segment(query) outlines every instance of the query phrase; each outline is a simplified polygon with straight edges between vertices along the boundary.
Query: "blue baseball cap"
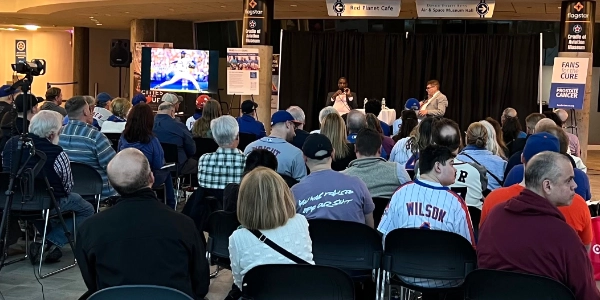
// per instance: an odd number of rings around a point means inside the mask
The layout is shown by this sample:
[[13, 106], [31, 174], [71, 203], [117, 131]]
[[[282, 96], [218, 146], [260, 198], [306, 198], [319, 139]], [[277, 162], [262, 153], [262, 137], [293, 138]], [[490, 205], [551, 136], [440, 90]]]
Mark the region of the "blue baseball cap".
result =
[[141, 103], [146, 103], [146, 98], [144, 94], [139, 93], [134, 96], [132, 100], [132, 105], [134, 106]]
[[12, 89], [12, 86], [10, 85], [4, 85], [0, 87], [0, 98], [5, 97], [18, 93], [20, 91], [17, 89]]
[[419, 101], [415, 98], [411, 98], [407, 100], [405, 104], [405, 109], [408, 110], [418, 110], [420, 109], [420, 105]]
[[113, 99], [108, 93], [102, 92], [103, 93], [99, 93], [96, 97], [96, 101], [98, 104], [102, 104], [107, 102]]
[[271, 121], [271, 125], [275, 125], [276, 124], [285, 122], [290, 121], [297, 123], [294, 117], [288, 112], [284, 110], [279, 110], [272, 115]]
[[548, 133], [543, 132], [531, 135], [527, 140], [524, 148], [522, 154], [526, 163], [534, 156], [539, 153], [546, 151], [556, 152], [560, 152], [560, 144], [558, 138]]

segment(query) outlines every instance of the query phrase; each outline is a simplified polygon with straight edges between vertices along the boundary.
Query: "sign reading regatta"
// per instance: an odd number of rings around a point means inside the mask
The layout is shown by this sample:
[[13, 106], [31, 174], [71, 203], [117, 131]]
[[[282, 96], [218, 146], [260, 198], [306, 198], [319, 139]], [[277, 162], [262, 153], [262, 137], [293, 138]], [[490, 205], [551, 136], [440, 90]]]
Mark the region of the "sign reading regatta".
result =
[[16, 64], [21, 63], [26, 61], [27, 44], [27, 40], [15, 40], [15, 62]]
[[243, 27], [243, 45], [264, 45], [266, 41], [265, 36], [266, 25], [265, 19], [267, 13], [273, 13], [264, 11], [265, 6], [262, 0], [244, 0]]
[[356, 1], [330, 0], [326, 0], [326, 4], [329, 16], [346, 17], [399, 17], [401, 5], [401, 0], [360, 0]]
[[554, 62], [551, 87], [549, 103], [549, 107], [553, 108], [574, 109], [583, 110], [583, 105], [585, 88], [588, 68], [589, 58], [578, 58], [556, 57]]
[[259, 50], [254, 48], [227, 48], [227, 95], [259, 95], [259, 77], [260, 65]]
[[495, 0], [420, 0], [416, 0], [417, 14], [419, 18], [492, 18], [495, 5]]

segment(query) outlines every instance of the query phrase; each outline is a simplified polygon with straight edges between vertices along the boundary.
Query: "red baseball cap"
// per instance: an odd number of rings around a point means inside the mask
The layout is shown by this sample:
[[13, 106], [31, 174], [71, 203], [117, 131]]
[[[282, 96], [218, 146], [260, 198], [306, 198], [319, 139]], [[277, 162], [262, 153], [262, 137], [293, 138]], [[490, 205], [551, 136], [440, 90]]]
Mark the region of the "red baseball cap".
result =
[[210, 99], [211, 98], [207, 95], [200, 95], [196, 100], [196, 108], [200, 110], [202, 110], [206, 102], [208, 102]]

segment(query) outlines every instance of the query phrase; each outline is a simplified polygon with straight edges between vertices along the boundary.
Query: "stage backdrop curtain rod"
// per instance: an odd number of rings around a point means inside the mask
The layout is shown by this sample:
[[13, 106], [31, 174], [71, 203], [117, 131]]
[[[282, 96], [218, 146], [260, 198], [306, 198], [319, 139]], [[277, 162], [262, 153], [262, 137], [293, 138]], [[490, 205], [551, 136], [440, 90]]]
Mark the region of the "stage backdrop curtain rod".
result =
[[425, 88], [427, 80], [436, 79], [440, 81], [442, 91], [449, 99], [449, 107], [445, 116], [457, 121], [464, 131], [471, 122], [490, 116], [499, 119], [503, 109], [510, 106], [516, 108], [523, 123], [527, 114], [535, 112], [538, 89], [539, 50], [540, 40], [538, 35], [428, 35], [414, 34], [406, 37], [405, 33], [309, 32], [296, 32], [284, 31], [281, 50], [280, 97], [280, 108], [284, 109], [292, 105], [298, 105], [305, 110], [307, 128], [318, 129], [318, 113], [325, 106], [327, 93], [336, 89], [338, 77], [345, 76], [348, 80], [350, 89], [357, 94], [360, 108], [365, 98], [386, 98], [387, 106], [401, 110], [407, 98], [423, 99], [426, 95]]

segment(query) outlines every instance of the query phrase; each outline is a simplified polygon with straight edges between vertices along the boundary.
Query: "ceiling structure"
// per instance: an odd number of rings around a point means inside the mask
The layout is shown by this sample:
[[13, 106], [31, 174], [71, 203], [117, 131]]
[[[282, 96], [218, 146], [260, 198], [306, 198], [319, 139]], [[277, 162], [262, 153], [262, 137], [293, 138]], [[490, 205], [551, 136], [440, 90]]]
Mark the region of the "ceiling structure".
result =
[[[0, 5], [0, 29], [12, 28], [21, 29], [17, 25], [35, 24], [44, 28], [85, 27], [91, 27], [115, 29], [128, 29], [132, 19], [162, 19], [183, 20], [200, 22], [234, 20], [241, 20], [243, 0], [83, 0], [1, 0]], [[523, 20], [556, 21], [560, 20], [560, 1], [542, 0], [497, 0], [492, 20]], [[275, 0], [275, 19], [328, 19], [325, 0]], [[402, 0], [401, 11], [399, 19], [417, 19], [415, 0]], [[597, 15], [600, 15], [600, 4], [597, 8]]]

